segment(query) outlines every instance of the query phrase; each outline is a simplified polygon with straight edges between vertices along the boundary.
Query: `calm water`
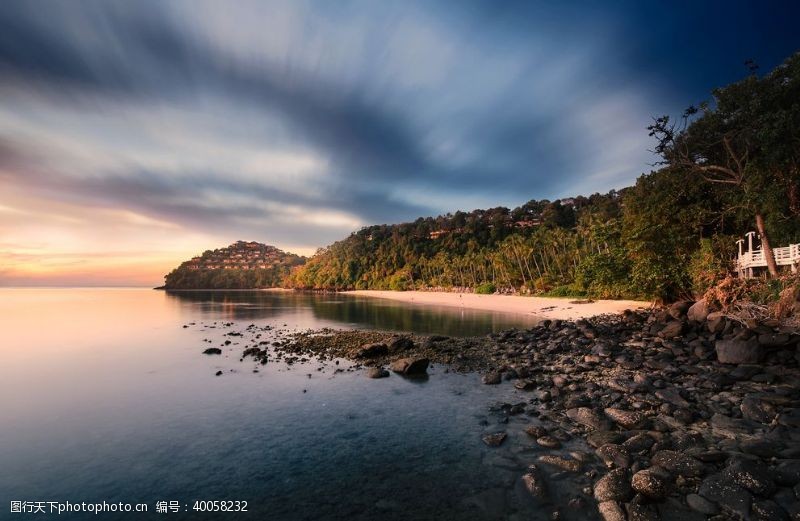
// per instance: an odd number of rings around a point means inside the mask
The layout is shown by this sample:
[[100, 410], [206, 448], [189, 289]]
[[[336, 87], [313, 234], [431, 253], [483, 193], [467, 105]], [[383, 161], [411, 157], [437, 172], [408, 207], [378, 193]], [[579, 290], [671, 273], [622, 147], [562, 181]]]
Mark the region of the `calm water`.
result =
[[[419, 308], [393, 302], [343, 296], [249, 292], [168, 294], [152, 290], [104, 289], [0, 289], [1, 356], [0, 409], [0, 518], [71, 519], [501, 519], [528, 516], [532, 507], [513, 488], [523, 462], [519, 455], [486, 448], [479, 439], [483, 432], [501, 430], [486, 407], [495, 400], [521, 401], [510, 386], [479, 386], [477, 375], [456, 375], [434, 366], [428, 381], [409, 381], [397, 376], [373, 381], [356, 372], [315, 371], [315, 367], [269, 363], [258, 374], [235, 357], [205, 357], [203, 338], [221, 340], [223, 332], [181, 327], [190, 322], [232, 321], [243, 328], [249, 324], [295, 327], [360, 327], [458, 335], [477, 334], [531, 323], [501, 315], [444, 308]], [[151, 513], [34, 515], [9, 514], [11, 500], [147, 503]], [[248, 513], [198, 514], [191, 511], [195, 500], [247, 500]], [[179, 501], [181, 513], [155, 514], [156, 501]]]

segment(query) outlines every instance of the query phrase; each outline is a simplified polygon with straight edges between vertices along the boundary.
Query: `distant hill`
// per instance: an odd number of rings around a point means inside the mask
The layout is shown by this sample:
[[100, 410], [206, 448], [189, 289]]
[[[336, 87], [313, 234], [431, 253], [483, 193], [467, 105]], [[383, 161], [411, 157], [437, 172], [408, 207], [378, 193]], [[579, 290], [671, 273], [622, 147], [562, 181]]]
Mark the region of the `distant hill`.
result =
[[161, 289], [251, 289], [281, 286], [284, 280], [292, 268], [305, 263], [307, 258], [286, 252], [272, 246], [255, 242], [238, 241], [226, 247], [208, 251], [185, 262], [165, 276], [165, 284]]

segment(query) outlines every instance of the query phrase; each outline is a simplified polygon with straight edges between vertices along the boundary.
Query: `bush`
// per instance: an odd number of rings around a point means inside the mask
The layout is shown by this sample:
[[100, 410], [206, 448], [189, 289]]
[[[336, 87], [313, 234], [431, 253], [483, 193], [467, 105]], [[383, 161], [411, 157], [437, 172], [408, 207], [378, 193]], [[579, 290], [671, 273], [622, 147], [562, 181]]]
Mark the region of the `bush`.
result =
[[402, 273], [396, 273], [390, 277], [389, 282], [389, 289], [395, 291], [404, 291], [408, 290], [409, 286], [409, 282], [407, 276]]
[[702, 295], [721, 280], [727, 275], [727, 270], [724, 262], [716, 252], [710, 239], [703, 239], [700, 244], [700, 248], [692, 254], [689, 266], [689, 272], [692, 282], [692, 289], [695, 295]]
[[476, 286], [474, 290], [476, 294], [494, 294], [496, 291], [496, 284], [488, 282], [484, 282]]

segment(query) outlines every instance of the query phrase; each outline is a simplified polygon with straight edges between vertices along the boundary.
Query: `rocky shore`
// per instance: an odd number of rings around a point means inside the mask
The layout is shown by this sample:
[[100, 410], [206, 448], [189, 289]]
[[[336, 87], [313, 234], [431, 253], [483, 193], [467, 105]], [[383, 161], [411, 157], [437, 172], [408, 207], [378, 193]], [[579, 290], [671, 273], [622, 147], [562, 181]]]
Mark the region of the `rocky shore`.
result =
[[[241, 355], [265, 363], [273, 358], [292, 364], [314, 359], [335, 364], [342, 358], [356, 362], [348, 369], [363, 371], [373, 379], [390, 375], [386, 368], [410, 378], [424, 374], [429, 363], [440, 363], [455, 371], [480, 371], [484, 385], [508, 385], [522, 401], [491, 405], [483, 442], [497, 451], [522, 429], [527, 447], [512, 456], [528, 466], [517, 473], [515, 484], [533, 501], [539, 502], [552, 518], [621, 520], [700, 519], [800, 520], [800, 334], [771, 323], [741, 323], [718, 313], [712, 313], [701, 303], [680, 302], [664, 309], [602, 316], [573, 322], [547, 320], [532, 329], [507, 331], [478, 338], [425, 337], [366, 331], [318, 331], [287, 334], [271, 344], [260, 346], [256, 337]], [[566, 480], [572, 487], [558, 487]]]

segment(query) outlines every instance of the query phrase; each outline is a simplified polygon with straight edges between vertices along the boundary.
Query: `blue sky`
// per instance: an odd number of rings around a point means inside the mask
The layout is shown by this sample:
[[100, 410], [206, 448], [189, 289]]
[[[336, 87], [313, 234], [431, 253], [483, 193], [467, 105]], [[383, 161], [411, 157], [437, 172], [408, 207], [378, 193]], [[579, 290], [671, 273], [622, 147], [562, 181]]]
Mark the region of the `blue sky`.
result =
[[557, 198], [629, 186], [653, 162], [646, 127], [654, 114], [673, 113], [709, 96], [709, 90], [745, 76], [744, 59], [754, 58], [765, 72], [800, 47], [797, 2], [559, 2], [377, 1], [249, 2], [158, 1], [4, 2], [0, 15], [0, 203], [0, 283], [146, 283], [182, 257], [240, 239], [257, 240], [307, 254], [366, 224], [398, 222], [459, 209], [518, 205], [532, 198]]

